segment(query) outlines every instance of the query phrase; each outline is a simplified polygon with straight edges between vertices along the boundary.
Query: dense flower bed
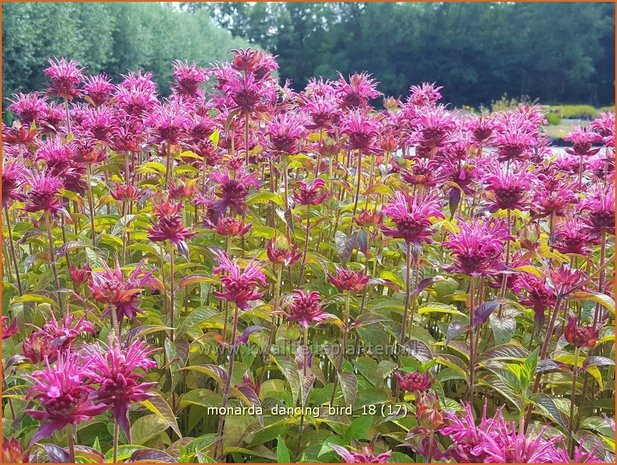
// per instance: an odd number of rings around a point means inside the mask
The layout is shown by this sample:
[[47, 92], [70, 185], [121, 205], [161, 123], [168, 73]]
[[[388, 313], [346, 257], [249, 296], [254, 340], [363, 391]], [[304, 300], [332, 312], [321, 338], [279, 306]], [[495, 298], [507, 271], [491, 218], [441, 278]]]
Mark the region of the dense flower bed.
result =
[[131, 72], [122, 77], [88, 76], [75, 61], [50, 60], [47, 92], [13, 96], [8, 109], [17, 119], [3, 130], [3, 424], [5, 461], [203, 461], [422, 462], [599, 462], [614, 461], [614, 302], [612, 292], [615, 229], [614, 114], [606, 114], [567, 136], [572, 148], [555, 151], [541, 131], [545, 121], [541, 108], [525, 105], [510, 111], [478, 115], [452, 110], [440, 103], [440, 87], [433, 84], [414, 85], [405, 99], [384, 98], [382, 110], [373, 106], [382, 97], [371, 77], [363, 73], [332, 81], [314, 79], [299, 93], [277, 83], [275, 59], [263, 51], [238, 50], [232, 61], [207, 69], [176, 62], [171, 97], [160, 97], [149, 73]]

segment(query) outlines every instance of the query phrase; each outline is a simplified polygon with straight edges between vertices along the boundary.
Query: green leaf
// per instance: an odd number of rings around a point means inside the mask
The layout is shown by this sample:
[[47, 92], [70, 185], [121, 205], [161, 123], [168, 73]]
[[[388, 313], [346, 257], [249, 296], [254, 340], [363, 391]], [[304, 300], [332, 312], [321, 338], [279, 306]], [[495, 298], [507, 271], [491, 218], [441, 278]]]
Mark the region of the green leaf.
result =
[[167, 424], [176, 433], [178, 437], [183, 438], [179, 428], [176, 417], [166, 400], [160, 395], [156, 395], [156, 396], [140, 402], [143, 405], [149, 410], [159, 417], [163, 419]]
[[348, 372], [344, 372], [338, 374], [339, 381], [341, 385], [343, 396], [347, 405], [353, 405], [357, 394], [357, 379], [354, 373]]
[[615, 317], [615, 300], [611, 297], [605, 294], [594, 292], [577, 291], [579, 292], [574, 292], [571, 296], [572, 300], [587, 301], [592, 301], [597, 303], [607, 308]]
[[531, 399], [535, 404], [539, 406], [542, 410], [546, 412], [550, 418], [554, 421], [562, 428], [564, 432], [568, 431], [568, 427], [561, 414], [561, 413], [555, 404], [552, 398], [546, 394], [542, 393], [536, 393]]
[[273, 356], [275, 362], [279, 368], [281, 372], [287, 380], [289, 384], [292, 394], [294, 405], [297, 400], [300, 393], [300, 380], [297, 366], [293, 358], [289, 356], [285, 355]]
[[279, 435], [277, 438], [277, 444], [276, 451], [277, 463], [291, 463], [291, 458], [290, 453], [282, 437]]
[[484, 362], [496, 360], [525, 360], [529, 355], [528, 350], [522, 346], [514, 344], [503, 344], [488, 349], [477, 357], [475, 361], [476, 364], [480, 364]]
[[344, 436], [345, 440], [349, 443], [353, 440], [368, 439], [368, 433], [372, 424], [373, 417], [369, 415], [361, 416], [353, 420], [351, 424], [347, 429]]
[[151, 414], [138, 418], [131, 426], [131, 438], [133, 443], [137, 445], [143, 445], [151, 439], [164, 432], [169, 426], [168, 422], [160, 416], [155, 414]]

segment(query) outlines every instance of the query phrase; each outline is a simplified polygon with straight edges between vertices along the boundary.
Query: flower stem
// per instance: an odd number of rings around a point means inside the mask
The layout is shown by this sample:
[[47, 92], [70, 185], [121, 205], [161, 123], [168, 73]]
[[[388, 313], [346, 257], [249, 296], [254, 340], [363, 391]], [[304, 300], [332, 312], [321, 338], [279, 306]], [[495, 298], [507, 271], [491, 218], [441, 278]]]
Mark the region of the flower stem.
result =
[[264, 378], [269, 358], [271, 347], [275, 342], [277, 325], [276, 324], [276, 312], [279, 310], [281, 289], [283, 265], [277, 265], [277, 270], [274, 295], [273, 310], [270, 329], [270, 336], [268, 340], [266, 348], [263, 355], [263, 368], [260, 379], [260, 385]]
[[578, 372], [579, 371], [578, 364], [580, 349], [581, 348], [577, 347], [575, 349], [573, 371], [573, 375], [571, 391], [570, 402], [569, 422], [568, 431], [569, 436], [568, 439], [568, 449], [571, 456], [574, 448], [574, 401], [576, 393], [576, 387]]
[[[223, 411], [225, 411], [229, 399], [229, 395], [231, 384], [231, 380], [233, 373], [235, 363], [236, 349], [236, 339], [238, 327], [239, 313], [239, 306], [234, 306], [234, 313], [232, 329], [231, 347], [228, 373], [225, 381], [223, 393], [223, 401], [222, 403]], [[217, 437], [219, 441], [220, 449], [220, 453], [223, 454], [224, 451], [223, 446], [223, 436], [225, 424], [225, 416], [224, 414], [220, 416], [217, 431]], [[219, 458], [223, 458], [222, 454]]]
[[332, 405], [334, 401], [338, 384], [338, 375], [341, 371], [342, 367], [345, 357], [347, 349], [348, 333], [349, 326], [350, 304], [350, 291], [346, 289], [345, 294], [345, 304], [343, 318], [343, 329], [342, 352], [341, 357], [337, 367], [336, 366], [334, 385], [330, 401], [330, 405]]
[[169, 245], [170, 267], [170, 277], [169, 281], [170, 291], [170, 325], [171, 329], [170, 332], [170, 336], [173, 343], [174, 337], [174, 321], [175, 299], [175, 288], [174, 275], [175, 271], [174, 267], [175, 263], [175, 255], [174, 244], [170, 240]]
[[[49, 246], [50, 260], [53, 273], [55, 286], [57, 291], [59, 292], [60, 288], [60, 284], [58, 275], [56, 259], [56, 255], [54, 245], [54, 240], [52, 232], [51, 223], [51, 214], [48, 210], [45, 213], [45, 221], [48, 238]], [[62, 312], [62, 300], [59, 293], [58, 293], [57, 298], [60, 309]]]
[[474, 299], [475, 287], [475, 277], [470, 277], [469, 294], [469, 304], [470, 322], [469, 343], [470, 350], [469, 355], [470, 359], [469, 374], [469, 400], [473, 401], [475, 378], [475, 345], [474, 341], [475, 335], [475, 329], [473, 325], [475, 305]]
[[412, 259], [411, 254], [411, 244], [407, 242], [406, 247], [406, 267], [405, 276], [406, 292], [404, 302], [404, 310], [402, 323], [401, 336], [401, 344], [405, 343], [407, 339], [407, 326], [409, 313], [409, 309], [411, 293], [411, 263]]
[[250, 156], [249, 153], [249, 113], [247, 113], [245, 117], [245, 149], [246, 165], [248, 169]]
[[119, 425], [117, 421], [118, 420], [114, 420], [113, 442], [113, 454], [112, 463], [117, 463], [118, 444], [119, 442]]
[[13, 240], [12, 229], [9, 211], [7, 206], [5, 206], [5, 214], [7, 226], [7, 231], [9, 239], [9, 244], [11, 257], [13, 262], [18, 289], [20, 297], [23, 294], [23, 290], [19, 271], [17, 258]]
[[94, 246], [96, 243], [96, 237], [94, 215], [95, 215], [94, 206], [94, 199], [92, 189], [92, 170], [91, 165], [89, 162], [87, 165], [87, 195], [89, 206], [89, 216], [91, 228], [92, 245]]
[[71, 463], [75, 463], [74, 437], [74, 433], [73, 426], [72, 424], [68, 424], [66, 428], [67, 443], [68, 447], [69, 457], [69, 462]]
[[299, 273], [298, 280], [298, 288], [302, 281], [303, 273], [307, 257], [310, 231], [310, 203], [307, 207], [306, 231], [305, 241], [303, 255]]
[[[308, 327], [304, 327], [304, 340], [303, 363], [303, 376], [302, 383], [304, 384], [307, 377], [308, 359], [309, 346], [308, 345]], [[306, 393], [305, 393], [301, 401], [302, 408], [300, 426], [297, 443], [296, 450], [296, 454], [299, 455], [303, 435], [305, 415], [304, 412]]]
[[357, 211], [360, 188], [362, 169], [362, 152], [358, 150], [358, 160], [357, 169], [356, 188], [354, 200], [354, 205], [352, 215], [352, 220], [350, 224], [350, 232], [353, 231], [354, 219]]

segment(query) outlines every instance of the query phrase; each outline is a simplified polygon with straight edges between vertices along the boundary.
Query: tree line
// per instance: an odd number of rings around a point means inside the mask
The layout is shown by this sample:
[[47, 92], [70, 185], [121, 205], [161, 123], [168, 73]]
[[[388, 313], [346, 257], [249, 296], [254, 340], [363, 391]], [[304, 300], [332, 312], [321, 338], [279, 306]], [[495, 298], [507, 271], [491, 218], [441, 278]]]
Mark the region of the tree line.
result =
[[300, 89], [312, 75], [335, 77], [338, 70], [345, 74], [366, 70], [381, 82], [380, 90], [389, 95], [406, 95], [410, 85], [424, 81], [435, 81], [444, 86], [444, 99], [458, 105], [489, 103], [507, 94], [512, 97], [525, 95], [546, 103], [586, 103], [606, 105], [614, 103], [614, 3], [316, 3], [193, 3], [183, 4], [186, 10], [196, 12], [206, 9], [216, 22], [232, 32], [279, 55], [281, 76], [292, 80]]
[[92, 74], [103, 72], [115, 77], [130, 70], [142, 69], [153, 73], [163, 95], [169, 91], [167, 87], [172, 71], [172, 63], [176, 60], [194, 61], [203, 65], [216, 61], [228, 60], [231, 56], [230, 49], [248, 47], [248, 42], [235, 36], [210, 20], [208, 11], [200, 11], [190, 14], [168, 4], [154, 3], [4, 3], [2, 7], [3, 13], [3, 94], [5, 98], [16, 92], [25, 92], [44, 88], [46, 79], [42, 71], [47, 65], [47, 58], [64, 56], [79, 61]]
[[387, 95], [400, 96], [407, 94], [409, 86], [424, 81], [435, 81], [444, 86], [444, 99], [457, 105], [485, 105], [506, 95], [513, 97], [525, 95], [545, 103], [590, 103], [596, 105], [611, 105], [614, 101], [614, 3], [268, 3], [222, 2], [173, 4], [155, 3], [3, 3], [3, 96], [39, 89], [45, 84], [42, 70], [50, 56], [64, 56], [78, 60], [92, 73], [103, 72], [116, 76], [130, 69], [151, 70], [161, 85], [168, 82], [172, 70], [171, 63], [176, 59], [194, 61], [202, 65], [230, 58], [230, 49], [251, 46], [263, 47], [278, 55], [280, 78], [291, 80], [294, 88], [301, 89], [312, 75], [336, 78], [339, 71], [345, 75], [368, 70], [380, 83], [379, 89]]

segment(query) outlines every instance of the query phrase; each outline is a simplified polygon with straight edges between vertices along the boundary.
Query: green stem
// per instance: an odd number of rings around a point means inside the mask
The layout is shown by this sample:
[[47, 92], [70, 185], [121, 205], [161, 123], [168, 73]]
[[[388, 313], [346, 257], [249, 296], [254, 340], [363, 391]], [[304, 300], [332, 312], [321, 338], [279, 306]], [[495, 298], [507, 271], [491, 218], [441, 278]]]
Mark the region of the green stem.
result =
[[87, 195], [89, 207], [89, 215], [91, 230], [92, 245], [94, 246], [96, 243], [95, 220], [94, 219], [95, 214], [94, 199], [92, 189], [92, 172], [91, 163], [87, 163]]
[[66, 428], [67, 443], [68, 447], [69, 457], [69, 463], [75, 463], [74, 437], [73, 425], [69, 424]]
[[580, 348], [576, 347], [575, 349], [573, 371], [573, 375], [571, 391], [570, 404], [569, 420], [568, 433], [569, 434], [568, 441], [568, 449], [571, 456], [573, 453], [574, 445], [574, 401], [576, 394], [576, 386], [579, 368], [578, 367], [578, 363]]
[[5, 206], [5, 214], [7, 226], [7, 231], [9, 239], [9, 245], [11, 257], [13, 262], [18, 289], [20, 296], [23, 295], [23, 291], [18, 265], [14, 244], [10, 216], [8, 206]]
[[51, 225], [51, 213], [47, 210], [44, 215], [49, 245], [50, 260], [56, 288], [57, 292], [57, 298], [58, 302], [61, 312], [63, 306], [59, 291], [60, 291], [60, 285], [57, 268], [56, 257], [54, 242]]

